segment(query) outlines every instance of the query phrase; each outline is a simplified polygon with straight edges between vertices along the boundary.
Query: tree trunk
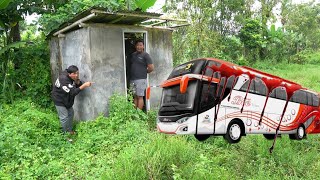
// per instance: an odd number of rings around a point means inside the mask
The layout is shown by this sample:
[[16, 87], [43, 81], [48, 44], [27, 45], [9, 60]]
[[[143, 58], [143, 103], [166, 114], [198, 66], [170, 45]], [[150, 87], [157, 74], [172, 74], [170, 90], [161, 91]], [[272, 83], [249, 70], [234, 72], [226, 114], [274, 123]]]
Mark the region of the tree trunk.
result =
[[16, 25], [11, 28], [10, 34], [10, 38], [12, 41], [13, 42], [17, 42], [21, 41], [20, 30], [19, 23], [19, 21]]
[[[13, 44], [13, 42], [17, 42], [21, 41], [20, 30], [19, 23], [19, 21], [16, 25], [11, 28], [10, 35], [9, 39], [10, 39]], [[16, 61], [14, 61], [14, 67], [15, 69], [19, 69], [20, 65], [20, 60]], [[14, 48], [14, 52], [16, 52], [19, 50], [15, 49]]]

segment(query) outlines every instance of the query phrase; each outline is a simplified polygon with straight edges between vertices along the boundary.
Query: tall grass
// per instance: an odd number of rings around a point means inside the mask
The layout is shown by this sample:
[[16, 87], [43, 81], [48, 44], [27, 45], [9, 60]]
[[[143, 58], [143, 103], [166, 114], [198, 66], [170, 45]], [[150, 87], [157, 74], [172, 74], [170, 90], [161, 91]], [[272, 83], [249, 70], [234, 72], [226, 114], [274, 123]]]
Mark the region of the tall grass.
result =
[[[155, 131], [155, 111], [147, 115], [135, 109], [132, 104], [123, 96], [115, 95], [111, 100], [112, 109], [108, 118], [100, 116], [94, 121], [82, 122], [76, 125], [77, 135], [72, 137], [74, 141], [73, 145], [66, 141], [66, 136], [60, 133], [60, 125], [56, 112], [41, 108], [29, 101], [21, 101], [9, 106], [5, 105], [0, 106], [0, 179], [138, 179], [318, 179], [318, 173], [320, 169], [320, 139], [319, 135], [309, 135], [307, 140], [297, 141], [291, 141], [286, 135], [278, 139], [273, 154], [269, 154], [268, 150], [273, 142], [265, 139], [260, 135], [249, 135], [243, 138], [240, 143], [231, 145], [224, 141], [222, 137], [213, 137], [203, 142], [197, 142], [193, 136], [175, 136], [161, 134]], [[296, 81], [310, 88], [309, 83], [316, 90], [320, 90], [319, 85], [314, 84], [318, 81], [316, 67], [307, 65], [301, 66], [293, 65], [274, 67], [264, 64], [257, 64], [262, 69], [291, 80]], [[302, 71], [306, 67], [308, 72]], [[301, 74], [302, 78], [296, 74]]]
[[319, 65], [311, 64], [307, 64], [303, 65], [299, 64], [293, 64], [281, 63], [277, 64], [269, 62], [259, 62], [252, 66], [253, 67], [269, 73], [298, 83], [307, 88], [315, 91], [320, 92], [320, 76]]

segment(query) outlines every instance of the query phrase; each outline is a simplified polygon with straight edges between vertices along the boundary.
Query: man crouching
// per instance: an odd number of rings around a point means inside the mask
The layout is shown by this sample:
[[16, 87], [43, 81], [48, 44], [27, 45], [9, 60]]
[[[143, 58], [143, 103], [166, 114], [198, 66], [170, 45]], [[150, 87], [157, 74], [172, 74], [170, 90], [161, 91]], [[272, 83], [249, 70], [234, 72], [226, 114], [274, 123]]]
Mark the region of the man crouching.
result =
[[63, 132], [65, 133], [67, 132], [71, 134], [74, 134], [73, 127], [73, 122], [74, 112], [73, 108], [74, 100], [75, 96], [79, 94], [80, 91], [86, 88], [91, 86], [92, 82], [88, 82], [82, 83], [79, 78], [79, 71], [77, 66], [71, 65], [66, 70], [61, 73], [53, 86], [53, 88], [51, 94], [53, 100], [58, 113]]

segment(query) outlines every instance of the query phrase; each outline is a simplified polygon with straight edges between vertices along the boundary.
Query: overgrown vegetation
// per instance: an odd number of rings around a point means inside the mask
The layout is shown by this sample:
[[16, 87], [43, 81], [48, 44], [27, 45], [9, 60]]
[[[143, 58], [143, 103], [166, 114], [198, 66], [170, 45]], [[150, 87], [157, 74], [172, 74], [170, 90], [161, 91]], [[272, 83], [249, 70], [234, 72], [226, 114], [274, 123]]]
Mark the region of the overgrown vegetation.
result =
[[[0, 133], [0, 179], [176, 179], [280, 179], [318, 179], [317, 173], [320, 169], [319, 142], [319, 135], [311, 135], [304, 141], [292, 141], [286, 136], [278, 139], [273, 155], [268, 152], [271, 142], [258, 135], [246, 136], [239, 144], [229, 145], [220, 137], [215, 137], [201, 143], [197, 141], [191, 136], [171, 136], [158, 133], [155, 129], [156, 112], [145, 113], [135, 110], [132, 103], [122, 96], [114, 95], [110, 100], [110, 117], [100, 116], [93, 121], [77, 123], [76, 127], [77, 133], [73, 138], [74, 144], [69, 143], [61, 132], [58, 117], [52, 107], [50, 96], [51, 84], [48, 46], [44, 35], [68, 19], [70, 15], [98, 4], [113, 10], [134, 9], [145, 0], [125, 1], [120, 0], [110, 1], [95, 0], [91, 1], [72, 0], [48, 1], [36, 1], [32, 4], [26, 0], [4, 0], [0, 4]], [[174, 64], [178, 64], [194, 58], [203, 57], [214, 57], [224, 59], [242, 65], [248, 65], [299, 83], [306, 87], [319, 92], [320, 88], [318, 68], [320, 61], [319, 45], [320, 35], [318, 3], [300, 4], [293, 4], [289, 1], [274, 1], [258, 0], [262, 6], [255, 11], [251, 7], [255, 1], [249, 0], [226, 1], [196, 0], [168, 0], [164, 8], [166, 12], [175, 14], [180, 18], [185, 18], [191, 21], [191, 26], [177, 29], [174, 33]], [[25, 14], [35, 12], [43, 15], [38, 28], [34, 25], [26, 25], [23, 20]], [[272, 10], [277, 4], [281, 4], [281, 28], [266, 25], [275, 23], [275, 16]]]
[[155, 112], [151, 112], [147, 115], [140, 111], [135, 110], [132, 104], [123, 96], [115, 95], [111, 99], [112, 112], [108, 118], [101, 116], [94, 121], [82, 122], [76, 125], [77, 134], [73, 136], [74, 144], [67, 142], [65, 135], [61, 134], [59, 121], [56, 112], [42, 108], [29, 101], [22, 101], [16, 102], [12, 105], [2, 105], [0, 109], [0, 125], [2, 129], [0, 133], [0, 177], [7, 179], [92, 179], [100, 178], [105, 179], [246, 179], [277, 179], [281, 177], [285, 179], [317, 179], [317, 173], [320, 169], [319, 158], [319, 136], [311, 134], [307, 140], [299, 141], [292, 141], [286, 136], [278, 139], [275, 151], [271, 156], [268, 151], [271, 142], [258, 135], [253, 135], [243, 138], [239, 144], [231, 145], [227, 143], [220, 137], [213, 137], [204, 142], [197, 142], [193, 136], [173, 136], [161, 134], [155, 131]]

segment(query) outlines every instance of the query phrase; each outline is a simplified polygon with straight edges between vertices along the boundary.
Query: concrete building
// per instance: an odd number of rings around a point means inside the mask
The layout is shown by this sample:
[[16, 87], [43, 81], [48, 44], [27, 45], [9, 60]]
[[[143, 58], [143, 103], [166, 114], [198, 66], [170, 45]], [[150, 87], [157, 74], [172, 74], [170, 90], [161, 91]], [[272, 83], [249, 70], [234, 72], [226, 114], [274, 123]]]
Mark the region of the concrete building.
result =
[[[81, 80], [96, 82], [93, 86], [82, 91], [76, 98], [74, 106], [75, 112], [75, 119], [80, 120], [90, 120], [95, 118], [100, 114], [108, 115], [108, 102], [113, 93], [127, 94], [128, 82], [130, 78], [128, 72], [127, 56], [135, 50], [133, 43], [137, 38], [145, 40], [145, 50], [150, 54], [156, 70], [148, 75], [148, 83], [151, 85], [157, 85], [167, 78], [172, 68], [172, 36], [173, 26], [168, 26], [173, 20], [161, 18], [159, 14], [135, 12], [122, 12], [112, 13], [102, 9], [92, 8], [79, 14], [70, 21], [63, 24], [57, 29], [51, 32], [48, 36], [50, 47], [50, 60], [53, 83], [58, 76], [58, 74], [70, 65], [75, 65], [79, 67]], [[161, 89], [152, 89], [152, 97], [147, 103], [147, 109], [158, 107], [161, 96]], [[185, 23], [183, 20], [174, 20], [176, 22]]]

